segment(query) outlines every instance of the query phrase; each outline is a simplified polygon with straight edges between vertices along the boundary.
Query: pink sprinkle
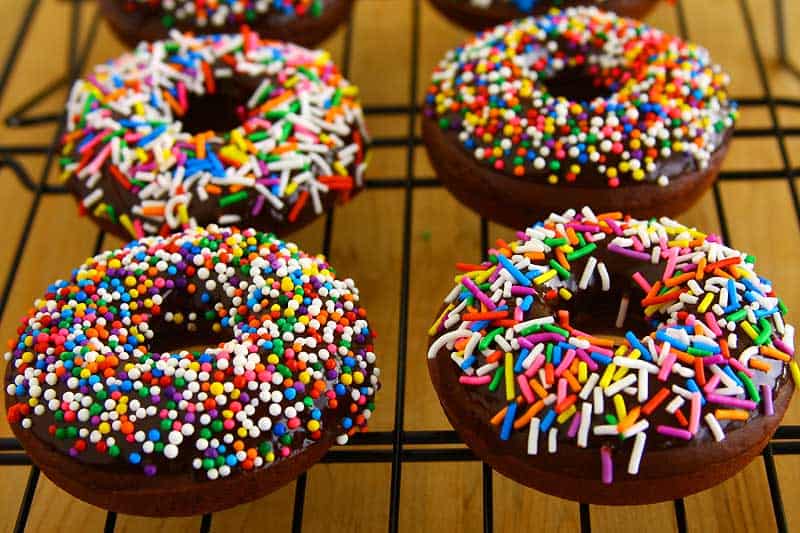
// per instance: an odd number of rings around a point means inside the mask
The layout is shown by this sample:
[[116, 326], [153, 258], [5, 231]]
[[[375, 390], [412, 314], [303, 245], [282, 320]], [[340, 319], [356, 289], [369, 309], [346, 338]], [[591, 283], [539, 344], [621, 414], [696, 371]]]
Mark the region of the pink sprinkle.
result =
[[556, 376], [561, 376], [562, 373], [569, 368], [576, 355], [576, 351], [574, 349], [570, 349], [562, 359], [561, 364], [556, 368], [555, 373]]
[[635, 272], [632, 277], [635, 282], [642, 288], [645, 293], [649, 293], [651, 291], [652, 287], [640, 272]]
[[592, 352], [596, 352], [603, 355], [610, 357], [614, 357], [614, 352], [610, 349], [594, 345], [590, 345], [590, 351]]
[[679, 251], [678, 248], [671, 248], [669, 251], [669, 255], [667, 263], [662, 278], [662, 280], [666, 282], [668, 280], [672, 277], [677, 263], [677, 259]]
[[789, 355], [794, 355], [794, 349], [782, 340], [776, 337], [777, 338], [773, 338], [773, 342], [778, 349]]
[[611, 484], [613, 481], [613, 465], [611, 451], [608, 446], [602, 446], [600, 451], [601, 457], [601, 479], [604, 484]]
[[708, 379], [706, 384], [702, 389], [707, 393], [713, 393], [719, 383], [721, 379], [719, 374], [714, 374], [710, 379]]
[[567, 395], [567, 388], [568, 384], [566, 378], [559, 378], [557, 386], [557, 404], [561, 403], [565, 399]]
[[658, 379], [661, 381], [666, 381], [667, 377], [668, 377], [677, 358], [677, 356], [673, 353], [669, 353], [665, 358], [663, 362], [662, 366], [658, 374]]
[[91, 173], [95, 173], [99, 172], [100, 167], [110, 155], [112, 147], [111, 143], [108, 143], [95, 158], [87, 167], [88, 171]]
[[634, 235], [631, 236], [631, 237], [634, 249], [639, 252], [641, 252], [645, 249], [638, 237]]
[[719, 326], [713, 313], [709, 311], [704, 314], [705, 321], [710, 330], [715, 334], [715, 338], [723, 335], [723, 333]]
[[737, 370], [741, 371], [747, 375], [747, 376], [752, 378], [754, 376], [754, 372], [743, 365], [735, 358], [732, 357], [726, 361], [731, 365], [731, 366]]
[[492, 377], [491, 375], [477, 376], [463, 376], [463, 375], [459, 377], [459, 383], [467, 385], [482, 385], [487, 384], [491, 382]]
[[522, 307], [515, 307], [514, 312], [514, 320], [518, 322], [520, 322], [524, 319], [523, 312], [521, 308]]
[[100, 143], [105, 136], [109, 134], [113, 130], [106, 129], [97, 134], [92, 140], [82, 146], [78, 151], [80, 154], [84, 154], [86, 152], [90, 150], [99, 143]]
[[[518, 375], [517, 380], [523, 396], [528, 403], [530, 404], [534, 403], [535, 399], [534, 395], [531, 389], [527, 379], [524, 375]], [[489, 378], [489, 382], [491, 378], [491, 375], [482, 376], [482, 377]]]
[[532, 378], [539, 369], [541, 368], [545, 361], [545, 357], [543, 354], [539, 354], [534, 360], [531, 365], [524, 373], [525, 377]]
[[667, 436], [675, 438], [679, 438], [685, 440], [691, 440], [692, 436], [692, 433], [688, 431], [683, 429], [670, 426], [662, 425], [658, 425], [656, 429], [658, 433]]
[[481, 302], [488, 308], [491, 310], [495, 310], [496, 306], [492, 300], [483, 293], [468, 276], [463, 276], [461, 279], [461, 283]]
[[769, 416], [774, 415], [774, 410], [772, 390], [770, 386], [766, 384], [761, 385], [764, 410], [764, 415]]
[[144, 233], [141, 221], [140, 219], [136, 218], [133, 222], [133, 226], [135, 234], [137, 239], [140, 239], [144, 237]]
[[708, 394], [705, 399], [712, 403], [748, 410], [754, 410], [757, 405], [754, 401], [735, 398], [733, 397], [725, 396], [714, 394]]

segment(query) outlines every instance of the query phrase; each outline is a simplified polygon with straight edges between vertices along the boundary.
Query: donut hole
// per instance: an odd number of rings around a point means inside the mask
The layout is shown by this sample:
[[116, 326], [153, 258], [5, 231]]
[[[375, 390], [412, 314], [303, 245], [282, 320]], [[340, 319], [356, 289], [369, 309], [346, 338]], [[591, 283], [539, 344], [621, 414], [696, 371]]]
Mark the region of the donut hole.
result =
[[232, 92], [220, 91], [212, 94], [188, 94], [188, 111], [182, 116], [183, 130], [193, 135], [209, 131], [227, 132], [235, 128], [242, 122], [236, 110], [244, 104]]
[[591, 292], [573, 300], [568, 308], [570, 316], [570, 325], [577, 329], [600, 337], [613, 339], [617, 344], [626, 342], [624, 336], [629, 330], [640, 338], [652, 333], [652, 328], [644, 318], [644, 311], [639, 303], [633, 298], [629, 298], [628, 308], [620, 327], [617, 327], [617, 322], [622, 294], [598, 292], [596, 295]]
[[571, 66], [557, 71], [551, 76], [543, 80], [547, 92], [556, 97], [563, 97], [570, 101], [587, 102], [597, 98], [607, 98], [614, 93], [613, 89], [604, 83], [598, 72], [596, 67], [576, 66]]

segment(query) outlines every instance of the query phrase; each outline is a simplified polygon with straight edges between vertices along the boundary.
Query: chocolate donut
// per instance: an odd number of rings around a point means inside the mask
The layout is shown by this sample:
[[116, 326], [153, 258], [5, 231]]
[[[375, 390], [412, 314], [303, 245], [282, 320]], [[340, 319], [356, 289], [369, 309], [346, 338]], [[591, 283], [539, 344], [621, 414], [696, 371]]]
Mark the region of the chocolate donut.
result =
[[[35, 464], [57, 485], [84, 501], [113, 511], [148, 516], [188, 515], [215, 511], [256, 499], [290, 481], [319, 460], [333, 443], [342, 444], [367, 425], [379, 385], [371, 330], [352, 279], [338, 279], [323, 256], [311, 256], [267, 233], [210, 226], [162, 237], [146, 237], [117, 250], [101, 253], [74, 270], [69, 280], [54, 282], [23, 320], [6, 356], [6, 402], [9, 424]], [[217, 347], [196, 348], [205, 341]]]
[[88, 214], [104, 228], [126, 239], [173, 232], [187, 227], [210, 224], [250, 226], [283, 235], [309, 223], [337, 202], [344, 202], [362, 189], [368, 139], [356, 88], [343, 78], [327, 52], [310, 50], [288, 43], [267, 41], [245, 28], [240, 34], [194, 37], [173, 32], [170, 40], [142, 44], [134, 51], [98, 67], [73, 85], [67, 105], [66, 132], [62, 140], [61, 167], [69, 188], [78, 199], [81, 211]]
[[756, 273], [753, 256], [725, 246], [717, 236], [707, 235], [668, 218], [639, 220], [617, 213], [596, 214], [584, 207], [580, 213], [570, 210], [527, 228], [511, 243], [500, 241], [480, 265], [458, 264], [459, 276], [431, 330], [428, 361], [431, 378], [447, 417], [468, 446], [499, 473], [549, 494], [592, 504], [619, 505], [652, 503], [684, 496], [710, 487], [737, 473], [763, 449], [785, 413], [800, 374], [794, 355], [794, 328], [783, 321], [786, 309], [768, 280]]
[[614, 12], [620, 15], [638, 19], [643, 18], [658, 2], [658, 0], [542, 0], [430, 0], [431, 4], [443, 15], [453, 22], [469, 30], [478, 31], [526, 16], [543, 14], [553, 8], [593, 4], [603, 9]]
[[195, 34], [220, 33], [235, 33], [244, 25], [249, 25], [267, 39], [293, 42], [303, 46], [315, 46], [332, 34], [350, 15], [354, 0], [232, 0], [208, 2], [195, 0], [100, 0], [101, 12], [119, 39], [132, 47], [141, 41], [154, 41], [164, 39], [172, 29]]
[[446, 55], [435, 70], [425, 101], [422, 131], [429, 158], [440, 180], [461, 202], [486, 217], [516, 228], [576, 204], [587, 204], [600, 211], [620, 210], [643, 217], [677, 214], [689, 208], [714, 181], [727, 150], [738, 109], [727, 97], [728, 76], [712, 63], [706, 50], [636, 21], [589, 7], [579, 7], [510, 23], [481, 33]]

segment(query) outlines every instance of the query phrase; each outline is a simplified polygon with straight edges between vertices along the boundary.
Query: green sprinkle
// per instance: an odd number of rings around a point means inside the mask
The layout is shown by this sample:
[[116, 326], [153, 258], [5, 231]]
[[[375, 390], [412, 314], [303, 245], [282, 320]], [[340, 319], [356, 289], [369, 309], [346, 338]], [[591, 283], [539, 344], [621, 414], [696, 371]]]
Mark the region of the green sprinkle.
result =
[[567, 239], [562, 237], [563, 238], [546, 238], [544, 241], [545, 244], [551, 247], [556, 247], [568, 244], [568, 240]]
[[591, 243], [571, 253], [566, 256], [568, 261], [573, 261], [582, 257], [590, 253], [596, 249], [598, 245]]
[[543, 329], [550, 332], [559, 334], [565, 338], [569, 338], [569, 332], [565, 329], [559, 327], [553, 324], [544, 324]]
[[501, 366], [496, 369], [495, 373], [491, 382], [488, 387], [489, 391], [493, 392], [496, 391], [503, 377], [504, 373], [504, 367]]
[[480, 341], [479, 346], [479, 350], [485, 350], [488, 346], [494, 339], [498, 335], [504, 332], [504, 327], [499, 327], [489, 333]]
[[693, 347], [688, 347], [687, 352], [691, 355], [697, 356], [700, 357], [708, 357], [714, 354], [710, 351], [701, 349]]
[[747, 314], [746, 309], [741, 309], [737, 311], [728, 315], [726, 318], [728, 322], [738, 322], [746, 318]]
[[738, 371], [737, 374], [738, 376], [744, 384], [746, 390], [751, 400], [757, 403], [760, 403], [761, 399], [760, 395], [756, 387], [750, 378], [742, 371]]
[[566, 280], [570, 278], [570, 272], [554, 259], [550, 259], [549, 263], [552, 268], [557, 271], [559, 277]]
[[219, 203], [220, 207], [226, 207], [230, 205], [234, 204], [247, 199], [248, 193], [245, 189], [237, 192], [220, 198]]

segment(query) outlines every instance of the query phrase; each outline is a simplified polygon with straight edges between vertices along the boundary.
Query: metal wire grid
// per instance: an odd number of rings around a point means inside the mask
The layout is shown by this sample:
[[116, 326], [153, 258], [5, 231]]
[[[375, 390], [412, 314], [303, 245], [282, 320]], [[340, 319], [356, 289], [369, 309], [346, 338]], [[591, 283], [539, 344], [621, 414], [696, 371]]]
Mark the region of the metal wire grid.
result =
[[[335, 448], [322, 459], [327, 463], [391, 463], [389, 533], [396, 533], [399, 523], [402, 464], [412, 462], [479, 461], [468, 448], [441, 447], [462, 442], [453, 430], [404, 431], [404, 424], [413, 193], [415, 189], [440, 187], [436, 177], [415, 177], [415, 149], [422, 141], [415, 134], [415, 122], [421, 107], [417, 104], [420, 28], [420, 0], [412, 0], [409, 102], [404, 105], [365, 106], [366, 115], [403, 116], [408, 118], [407, 135], [396, 137], [387, 136], [374, 139], [373, 149], [405, 147], [405, 176], [376, 180], [367, 179], [368, 189], [401, 189], [404, 193], [400, 300], [398, 318], [396, 397], [393, 430], [357, 435], [347, 448]], [[71, 0], [71, 12], [66, 71], [34, 93], [5, 118], [7, 127], [22, 127], [45, 123], [57, 123], [56, 131], [49, 143], [40, 145], [0, 145], [0, 168], [7, 168], [33, 196], [0, 297], [0, 315], [2, 319], [39, 206], [44, 196], [67, 193], [62, 186], [47, 183], [63, 128], [60, 113], [36, 113], [36, 107], [52, 92], [69, 84], [82, 70], [95, 39], [100, 18], [96, 7], [89, 21], [85, 39], [81, 40], [81, 0]], [[721, 172], [719, 179], [724, 181], [741, 180], [786, 179], [796, 215], [800, 223], [800, 201], [794, 179], [800, 169], [791, 167], [785, 138], [800, 135], [800, 128], [782, 128], [778, 122], [777, 107], [800, 108], [800, 98], [777, 98], [773, 96], [760, 47], [756, 37], [754, 22], [747, 0], [738, 1], [764, 97], [738, 99], [742, 107], [766, 108], [771, 120], [770, 127], [740, 128], [733, 133], [735, 137], [777, 139], [783, 167], [779, 170], [759, 169]], [[762, 453], [777, 529], [788, 531], [773, 455], [800, 455], [800, 425], [782, 425]], [[17, 516], [14, 532], [24, 532], [40, 474], [15, 438], [0, 438], [0, 466], [32, 466]], [[30, 0], [0, 72], [0, 100], [3, 96], [41, 0]], [[773, 0], [777, 31], [776, 36], [778, 55], [783, 67], [800, 77], [800, 71], [788, 58], [784, 18], [784, 0]], [[488, 533], [493, 531], [492, 468], [482, 463], [483, 530]], [[301, 532], [307, 479], [303, 473], [296, 482], [292, 526], [292, 532]], [[731, 242], [718, 182], [713, 188], [713, 198], [723, 238]], [[24, 155], [38, 155], [44, 158], [43, 170], [35, 179], [16, 158]], [[349, 22], [345, 33], [342, 70], [346, 77], [350, 67], [353, 30]], [[676, 523], [679, 532], [687, 531], [686, 509], [682, 498], [674, 501]], [[325, 215], [323, 253], [330, 255], [334, 210]], [[579, 504], [579, 517], [582, 533], [591, 532], [590, 505]], [[689, 37], [682, 0], [677, 0], [675, 12], [680, 33], [685, 38]], [[480, 219], [481, 253], [488, 249], [488, 222]], [[114, 531], [117, 517], [115, 512], [107, 512], [104, 531]], [[209, 532], [212, 521], [212, 514], [202, 516], [200, 532]], [[101, 230], [96, 237], [95, 254], [102, 248], [104, 234]], [[385, 449], [359, 449], [359, 445], [384, 445]], [[406, 445], [430, 445], [421, 449], [405, 449]]]

